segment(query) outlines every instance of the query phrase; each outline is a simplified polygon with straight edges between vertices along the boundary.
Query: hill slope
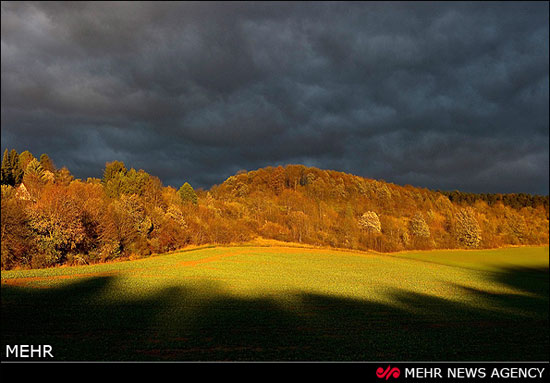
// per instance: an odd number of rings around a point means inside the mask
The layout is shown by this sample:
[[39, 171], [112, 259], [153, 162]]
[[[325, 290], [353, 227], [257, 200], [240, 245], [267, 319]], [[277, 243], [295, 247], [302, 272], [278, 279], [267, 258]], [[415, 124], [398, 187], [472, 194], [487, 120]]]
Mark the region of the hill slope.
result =
[[517, 195], [475, 195], [456, 192], [445, 193], [368, 179], [340, 172], [296, 165], [269, 167], [248, 172], [243, 171], [206, 191], [195, 191], [187, 182], [179, 189], [163, 186], [160, 180], [142, 170], [128, 169], [121, 161], [106, 163], [103, 179], [75, 180], [67, 168], [57, 169], [47, 155], [42, 155], [39, 162], [30, 152], [17, 153], [5, 152], [2, 169], [2, 268], [25, 267], [46, 267], [65, 263], [78, 264], [171, 251], [190, 245], [240, 243], [259, 237], [317, 245], [361, 250], [372, 249], [384, 252], [418, 249], [453, 248], [492, 248], [510, 245], [535, 245], [548, 244], [548, 197]]
[[336, 247], [363, 249], [369, 248], [381, 251], [395, 251], [407, 249], [496, 247], [504, 245], [539, 244], [548, 243], [548, 197], [520, 195], [480, 195], [456, 192], [445, 193], [409, 186], [401, 186], [334, 171], [295, 165], [283, 167], [270, 167], [232, 176], [222, 184], [211, 189], [209, 193], [213, 200], [225, 203], [226, 208], [233, 207], [232, 214], [252, 226], [262, 236], [282, 240], [329, 245]]

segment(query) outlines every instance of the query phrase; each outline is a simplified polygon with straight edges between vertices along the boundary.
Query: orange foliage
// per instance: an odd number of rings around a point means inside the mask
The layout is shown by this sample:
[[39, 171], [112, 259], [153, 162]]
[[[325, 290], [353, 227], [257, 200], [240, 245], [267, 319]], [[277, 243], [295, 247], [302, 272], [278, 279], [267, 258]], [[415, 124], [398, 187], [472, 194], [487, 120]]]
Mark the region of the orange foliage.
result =
[[[520, 209], [502, 204], [510, 199], [476, 199], [454, 203], [444, 194], [430, 190], [372, 180], [344, 173], [297, 165], [288, 165], [241, 172], [207, 191], [197, 191], [197, 204], [184, 203], [174, 187], [163, 186], [158, 178], [132, 169], [119, 177], [121, 185], [90, 178], [85, 182], [73, 179], [67, 169], [56, 170], [54, 182], [39, 180], [34, 172], [26, 177], [32, 184], [32, 198], [22, 199], [20, 194], [2, 188], [2, 268], [49, 266], [62, 263], [87, 263], [122, 257], [139, 256], [170, 251], [189, 245], [239, 243], [258, 237], [321, 246], [329, 246], [360, 250], [395, 251], [423, 248], [455, 248], [474, 245], [483, 248], [522, 244], [548, 244], [548, 203], [535, 206], [524, 204]], [[478, 239], [470, 237], [477, 229], [480, 235]], [[370, 227], [367, 218], [375, 218]]]

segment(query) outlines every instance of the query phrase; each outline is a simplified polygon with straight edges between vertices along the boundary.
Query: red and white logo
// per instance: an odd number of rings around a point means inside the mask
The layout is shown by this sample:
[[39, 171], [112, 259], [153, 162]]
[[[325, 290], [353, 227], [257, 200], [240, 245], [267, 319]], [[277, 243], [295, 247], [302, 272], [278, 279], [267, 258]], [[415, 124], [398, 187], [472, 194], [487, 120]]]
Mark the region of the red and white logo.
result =
[[387, 381], [390, 377], [397, 378], [400, 376], [400, 372], [399, 368], [395, 367], [391, 368], [390, 364], [388, 366], [385, 370], [381, 367], [380, 367], [376, 370], [376, 374], [378, 378], [385, 378]]

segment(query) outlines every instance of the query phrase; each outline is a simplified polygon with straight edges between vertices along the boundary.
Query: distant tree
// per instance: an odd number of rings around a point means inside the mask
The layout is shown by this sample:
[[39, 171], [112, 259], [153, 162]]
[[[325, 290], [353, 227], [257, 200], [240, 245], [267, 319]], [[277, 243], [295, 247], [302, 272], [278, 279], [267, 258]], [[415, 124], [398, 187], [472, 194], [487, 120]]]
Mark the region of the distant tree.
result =
[[301, 186], [305, 186], [310, 184], [314, 181], [316, 177], [315, 174], [314, 174], [310, 172], [306, 174], [305, 173], [306, 169], [302, 172], [302, 176], [300, 178], [300, 184]]
[[1, 184], [14, 186], [15, 182], [13, 175], [13, 170], [10, 152], [9, 152], [7, 148], [6, 148], [3, 155], [1, 167]]
[[10, 198], [14, 196], [16, 192], [16, 190], [13, 186], [9, 185], [1, 185], [1, 195], [2, 199], [5, 198]]
[[198, 199], [197, 195], [194, 190], [190, 184], [186, 182], [182, 186], [178, 191], [178, 194], [181, 199], [184, 203], [188, 203], [188, 202], [192, 203], [196, 205], [198, 203]]
[[376, 185], [376, 196], [379, 200], [381, 204], [385, 204], [386, 203], [390, 200], [392, 195], [391, 192], [385, 183], [378, 182]]
[[289, 225], [292, 236], [292, 239], [301, 243], [304, 237], [306, 237], [308, 233], [307, 234], [308, 229], [307, 224], [308, 218], [306, 214], [301, 211], [293, 211], [289, 213], [288, 220]]
[[25, 150], [19, 156], [19, 163], [20, 167], [22, 170], [23, 171], [25, 170], [29, 162], [35, 158], [29, 151]]
[[66, 167], [63, 167], [57, 171], [56, 174], [56, 178], [55, 182], [63, 185], [68, 186], [74, 179], [74, 177]]
[[424, 218], [421, 212], [417, 212], [413, 218], [408, 222], [409, 228], [410, 237], [409, 239], [412, 244], [412, 247], [418, 249], [424, 249], [433, 247], [433, 241], [430, 240], [431, 235], [429, 227]]
[[40, 157], [40, 163], [42, 167], [45, 171], [49, 171], [53, 173], [54, 173], [56, 169], [54, 164], [53, 162], [47, 154], [42, 154]]
[[23, 176], [23, 182], [29, 192], [33, 198], [37, 198], [39, 194], [41, 189], [45, 183], [45, 178], [44, 171], [40, 163], [35, 159], [33, 159], [28, 163]]
[[474, 248], [478, 247], [481, 240], [481, 231], [473, 209], [469, 207], [461, 209], [456, 215], [455, 232], [457, 242], [461, 245], [468, 248]]
[[14, 184], [15, 186], [19, 185], [22, 181], [23, 175], [25, 170], [21, 168], [19, 159], [19, 155], [15, 149], [12, 149], [10, 156], [11, 165]]
[[1, 214], [1, 269], [9, 269], [18, 266], [26, 266], [29, 262], [29, 253], [33, 253], [31, 252], [33, 244], [30, 231], [27, 222], [27, 218], [24, 207], [26, 203], [17, 198], [10, 198], [5, 195], [4, 191], [7, 186], [2, 185]]
[[32, 175], [30, 174], [35, 175], [40, 178], [42, 178], [44, 174], [44, 170], [40, 163], [35, 158], [28, 163], [26, 168], [25, 171], [25, 176]]
[[176, 206], [174, 205], [170, 205], [167, 209], [165, 215], [166, 218], [171, 220], [178, 225], [183, 228], [186, 228], [187, 226], [184, 216], [180, 209]]
[[1, 184], [6, 185], [16, 186], [21, 183], [23, 175], [23, 170], [20, 165], [19, 156], [16, 150], [14, 149], [11, 150], [5, 149], [2, 160], [1, 169]]
[[162, 191], [162, 183], [160, 179], [155, 176], [147, 175], [146, 181], [141, 187], [141, 194], [144, 198], [147, 203], [159, 207], [163, 206]]
[[121, 192], [124, 187], [124, 178], [128, 172], [123, 162], [119, 161], [115, 161], [111, 162], [107, 162], [104, 169], [102, 182], [103, 182], [106, 195], [113, 198], [120, 196]]
[[149, 179], [149, 174], [142, 170], [137, 171], [133, 168], [124, 174], [118, 173], [121, 180], [121, 183], [119, 192], [123, 194], [132, 194], [143, 195], [145, 187]]
[[85, 231], [81, 218], [81, 206], [78, 201], [72, 198], [68, 193], [67, 189], [62, 186], [54, 185], [46, 188], [36, 203], [29, 205], [27, 210], [29, 218], [29, 224], [33, 231], [37, 237], [40, 250], [38, 260], [40, 261], [33, 260], [38, 267], [50, 266], [63, 260], [67, 253], [75, 249], [80, 242], [84, 240]]
[[430, 238], [430, 231], [428, 226], [423, 217], [421, 213], [416, 213], [409, 223], [409, 228], [410, 232], [414, 237], [419, 238]]
[[380, 233], [381, 231], [381, 224], [378, 216], [375, 212], [371, 211], [368, 211], [363, 214], [359, 220], [359, 226], [371, 233]]
[[[477, 194], [457, 192], [436, 192], [411, 186], [400, 186], [334, 171], [291, 165], [284, 167], [268, 167], [248, 172], [242, 171], [207, 191], [195, 190], [186, 182], [179, 190], [169, 186], [164, 187], [159, 179], [142, 170], [128, 169], [120, 160], [106, 163], [102, 180], [89, 177], [85, 182], [74, 179], [66, 167], [50, 173], [47, 156], [42, 156], [40, 161], [27, 151], [20, 153], [7, 149], [2, 162], [2, 268], [25, 267], [40, 267], [63, 263], [72, 264], [99, 261], [127, 256], [141, 256], [173, 250], [192, 244], [241, 242], [258, 235], [279, 240], [357, 249], [372, 249], [385, 252], [412, 249], [466, 247], [496, 247], [512, 244], [548, 244], [549, 197], [524, 194]], [[23, 173], [23, 182], [18, 186], [17, 168]]]
[[248, 194], [249, 190], [248, 186], [246, 183], [239, 181], [237, 181], [237, 182], [234, 189], [234, 195], [237, 197], [244, 197]]
[[278, 167], [274, 169], [270, 176], [270, 180], [269, 181], [270, 187], [277, 195], [281, 193], [284, 188], [285, 184], [285, 171], [283, 167], [282, 166], [278, 166]]
[[288, 177], [288, 181], [287, 186], [296, 190], [298, 185], [301, 183], [301, 178], [303, 174], [303, 172], [305, 168], [303, 165], [287, 165], [285, 168], [285, 173], [286, 173]]
[[311, 183], [308, 183], [308, 188], [314, 197], [320, 200], [324, 200], [329, 191], [326, 182], [320, 177], [314, 179]]
[[147, 213], [142, 200], [135, 194], [130, 195], [122, 195], [115, 203], [115, 207], [124, 219], [126, 224], [133, 228], [138, 234], [145, 236], [149, 234], [153, 229], [151, 220]]
[[119, 161], [113, 161], [111, 162], [107, 162], [103, 173], [103, 178], [102, 180], [104, 184], [105, 184], [112, 179], [115, 178], [120, 175], [126, 175], [127, 171], [127, 170], [123, 162]]
[[511, 209], [507, 213], [507, 230], [508, 234], [511, 238], [511, 242], [515, 244], [519, 244], [524, 243], [528, 231], [526, 222], [524, 217], [516, 211]]
[[175, 205], [171, 205], [166, 209], [166, 213], [160, 211], [159, 219], [154, 232], [155, 238], [152, 239], [153, 251], [161, 252], [174, 250], [184, 245], [188, 239], [187, 232], [188, 225], [180, 208]]
[[100, 255], [101, 259], [110, 259], [132, 254], [143, 255], [149, 255], [150, 251], [147, 246], [147, 238], [153, 229], [153, 224], [152, 220], [146, 211], [144, 204], [140, 197], [135, 194], [129, 195], [123, 194], [118, 198], [111, 201], [99, 221], [99, 229]]

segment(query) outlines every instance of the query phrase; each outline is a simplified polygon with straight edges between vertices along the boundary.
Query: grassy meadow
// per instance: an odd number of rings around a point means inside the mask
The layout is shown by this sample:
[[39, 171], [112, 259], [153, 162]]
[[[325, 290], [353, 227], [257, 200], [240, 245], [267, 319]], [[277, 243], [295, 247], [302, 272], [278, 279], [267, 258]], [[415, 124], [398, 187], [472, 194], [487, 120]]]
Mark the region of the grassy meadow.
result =
[[350, 360], [461, 360], [548, 360], [549, 247], [524, 247], [474, 251], [446, 250], [407, 252], [387, 254], [301, 247], [228, 246], [200, 248], [131, 261], [85, 266], [2, 272], [2, 349], [8, 344], [51, 344], [55, 360]]

